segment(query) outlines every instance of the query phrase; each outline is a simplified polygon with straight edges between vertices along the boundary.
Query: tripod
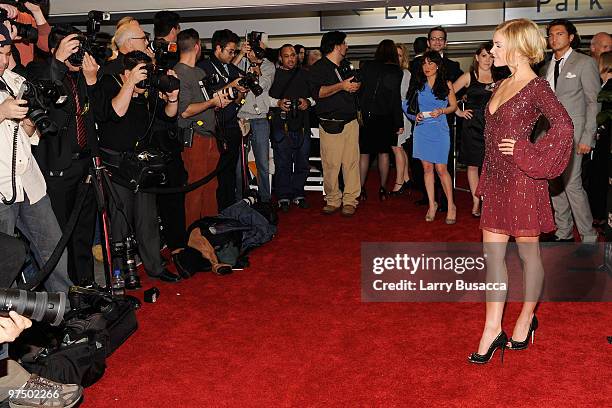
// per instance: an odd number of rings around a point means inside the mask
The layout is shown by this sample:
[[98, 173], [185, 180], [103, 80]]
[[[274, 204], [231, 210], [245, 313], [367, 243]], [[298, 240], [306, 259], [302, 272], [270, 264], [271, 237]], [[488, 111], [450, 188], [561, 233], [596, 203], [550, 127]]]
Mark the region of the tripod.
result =
[[[125, 279], [127, 286], [135, 287], [140, 287], [140, 281], [136, 271], [136, 264], [134, 256], [136, 251], [136, 243], [130, 223], [124, 211], [124, 207], [122, 202], [110, 179], [107, 168], [103, 163], [100, 157], [94, 157], [93, 162], [94, 166], [90, 169], [90, 175], [89, 180], [94, 182], [92, 184], [94, 190], [100, 218], [103, 236], [103, 253], [106, 285], [113, 295], [116, 294], [112, 285], [113, 271], [113, 245], [116, 253], [118, 252], [124, 255], [127, 266], [127, 271]], [[125, 218], [129, 233], [124, 242], [117, 244], [111, 244], [112, 232], [108, 208], [111, 199], [120, 214]]]

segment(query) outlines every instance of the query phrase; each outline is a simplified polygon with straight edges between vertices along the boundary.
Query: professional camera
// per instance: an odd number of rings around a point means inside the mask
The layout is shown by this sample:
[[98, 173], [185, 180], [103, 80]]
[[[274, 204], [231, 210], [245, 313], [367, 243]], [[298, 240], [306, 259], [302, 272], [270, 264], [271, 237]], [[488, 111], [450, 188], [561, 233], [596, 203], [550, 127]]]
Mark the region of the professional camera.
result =
[[38, 39], [38, 30], [31, 25], [17, 22], [8, 18], [8, 12], [4, 9], [0, 9], [0, 22], [7, 20], [17, 29], [17, 35], [22, 38], [25, 42], [30, 43], [36, 43]]
[[200, 84], [203, 95], [207, 101], [210, 100], [215, 92], [220, 92], [226, 96], [229, 100], [235, 100], [238, 96], [239, 92], [237, 88], [233, 87], [221, 88], [223, 84], [218, 74], [214, 73], [214, 74], [207, 76], [200, 81]]
[[157, 38], [151, 43], [150, 47], [154, 53], [155, 57], [155, 64], [162, 69], [167, 70], [172, 68], [177, 63], [179, 59], [178, 54], [178, 48], [176, 43], [170, 43], [166, 41], [162, 38]]
[[147, 64], [144, 68], [147, 72], [147, 78], [139, 82], [136, 86], [142, 89], [151, 89], [166, 93], [174, 91], [180, 88], [180, 80], [174, 76], [166, 74], [167, 70], [157, 65], [151, 64]]
[[281, 119], [285, 120], [289, 117], [293, 119], [297, 118], [299, 110], [299, 107], [300, 103], [299, 98], [293, 98], [288, 101], [286, 106], [289, 108], [289, 111], [287, 112], [281, 110], [280, 115]]
[[56, 133], [58, 130], [57, 125], [48, 117], [48, 112], [52, 105], [58, 106], [66, 102], [67, 96], [64, 91], [63, 85], [59, 82], [53, 82], [49, 80], [40, 80], [35, 83], [24, 81], [17, 97], [27, 101], [28, 111], [27, 115], [36, 126], [38, 130], [43, 136], [49, 133]]
[[62, 322], [66, 309], [67, 302], [65, 293], [32, 292], [18, 289], [0, 289], [0, 316], [8, 317], [8, 312], [13, 310], [19, 314], [36, 321], [49, 323], [54, 326], [58, 326]]
[[100, 25], [102, 21], [109, 21], [111, 16], [110, 13], [93, 10], [88, 13], [87, 33], [85, 35], [81, 34], [76, 37], [80, 42], [80, 45], [77, 51], [68, 58], [68, 62], [75, 67], [81, 67], [85, 53], [89, 54], [100, 64], [109, 58], [112, 54], [109, 40], [103, 38], [99, 38], [98, 34], [100, 30]]
[[359, 69], [355, 69], [353, 65], [347, 60], [343, 60], [339, 67], [337, 69], [338, 73], [343, 80], [353, 77], [352, 82], [361, 82], [361, 73]]
[[239, 85], [250, 90], [256, 96], [260, 96], [263, 92], [263, 88], [259, 84], [258, 76], [255, 73], [248, 72], [239, 80], [238, 85]]
[[263, 59], [265, 55], [265, 51], [260, 45], [262, 38], [263, 32], [251, 31], [253, 32], [248, 33], [247, 38], [248, 43], [250, 46], [257, 59]]

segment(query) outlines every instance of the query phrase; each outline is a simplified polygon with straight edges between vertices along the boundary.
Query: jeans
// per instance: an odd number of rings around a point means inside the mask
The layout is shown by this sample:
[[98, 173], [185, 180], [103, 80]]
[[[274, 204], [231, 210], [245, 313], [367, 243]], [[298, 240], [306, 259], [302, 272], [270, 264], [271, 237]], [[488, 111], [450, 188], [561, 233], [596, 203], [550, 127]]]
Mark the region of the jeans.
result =
[[[271, 189], [269, 179], [269, 160], [270, 138], [270, 126], [267, 118], [262, 119], [250, 119], [251, 132], [250, 140], [255, 158], [257, 173], [257, 180], [259, 197], [262, 202], [270, 202], [271, 198]], [[242, 176], [241, 163], [239, 159], [236, 172], [237, 187], [236, 192], [236, 201], [242, 199]], [[245, 149], [245, 155], [249, 154]]]
[[302, 131], [298, 132], [290, 132], [285, 133], [283, 128], [273, 128], [273, 141], [275, 168], [275, 189], [278, 200], [291, 200], [299, 198], [304, 198], [304, 188], [309, 171], [309, 160], [311, 139], [309, 132]]
[[[13, 236], [16, 226], [30, 243], [36, 260], [42, 267], [50, 257], [62, 235], [62, 231], [53, 212], [50, 200], [47, 195], [34, 204], [30, 204], [27, 194], [23, 202], [15, 203], [8, 206], [0, 202], [0, 232]], [[68, 276], [67, 252], [65, 248], [61, 257], [54, 270], [48, 276], [44, 282], [45, 289], [50, 292], [67, 292], [72, 283]]]

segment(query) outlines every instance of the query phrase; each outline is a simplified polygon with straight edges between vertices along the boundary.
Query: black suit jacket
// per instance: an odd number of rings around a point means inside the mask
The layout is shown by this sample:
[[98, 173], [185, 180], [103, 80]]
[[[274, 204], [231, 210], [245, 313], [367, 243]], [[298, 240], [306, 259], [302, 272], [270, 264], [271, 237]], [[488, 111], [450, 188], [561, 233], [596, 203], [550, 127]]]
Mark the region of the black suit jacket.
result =
[[[44, 175], [49, 171], [61, 171], [71, 166], [72, 154], [82, 152], [76, 140], [76, 105], [71, 85], [67, 77], [68, 71], [67, 66], [56, 59], [52, 57], [44, 62], [31, 62], [27, 68], [27, 79], [34, 82], [41, 79], [61, 82], [68, 99], [62, 106], [53, 106], [49, 113], [49, 117], [58, 126], [58, 132], [42, 137], [36, 152], [36, 158]], [[98, 142], [92, 106], [89, 106], [89, 110], [83, 115], [87, 132], [87, 145], [84, 151], [89, 151], [93, 155], [98, 155]], [[84, 76], [79, 71], [77, 82], [78, 95], [82, 105], [89, 102], [95, 86], [87, 86]]]

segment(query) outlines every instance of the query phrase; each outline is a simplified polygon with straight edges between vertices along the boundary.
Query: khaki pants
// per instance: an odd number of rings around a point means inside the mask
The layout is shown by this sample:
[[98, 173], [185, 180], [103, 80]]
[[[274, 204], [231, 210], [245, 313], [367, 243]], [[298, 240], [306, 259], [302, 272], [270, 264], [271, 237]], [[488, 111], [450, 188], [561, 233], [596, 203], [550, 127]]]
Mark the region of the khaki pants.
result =
[[[338, 134], [329, 134], [324, 131], [322, 127], [319, 128], [321, 157], [323, 170], [324, 186], [326, 195], [325, 199], [328, 205], [336, 207], [343, 205], [357, 206], [358, 202], [358, 197], [361, 191], [359, 167], [359, 128], [357, 120], [354, 120], [345, 125], [344, 130]], [[344, 195], [339, 188], [339, 173], [341, 168], [344, 182]]]
[[25, 384], [30, 379], [30, 373], [13, 360], [7, 359], [0, 361], [0, 365], [4, 365], [0, 369], [0, 401], [6, 400], [9, 396], [9, 390], [16, 390]]

